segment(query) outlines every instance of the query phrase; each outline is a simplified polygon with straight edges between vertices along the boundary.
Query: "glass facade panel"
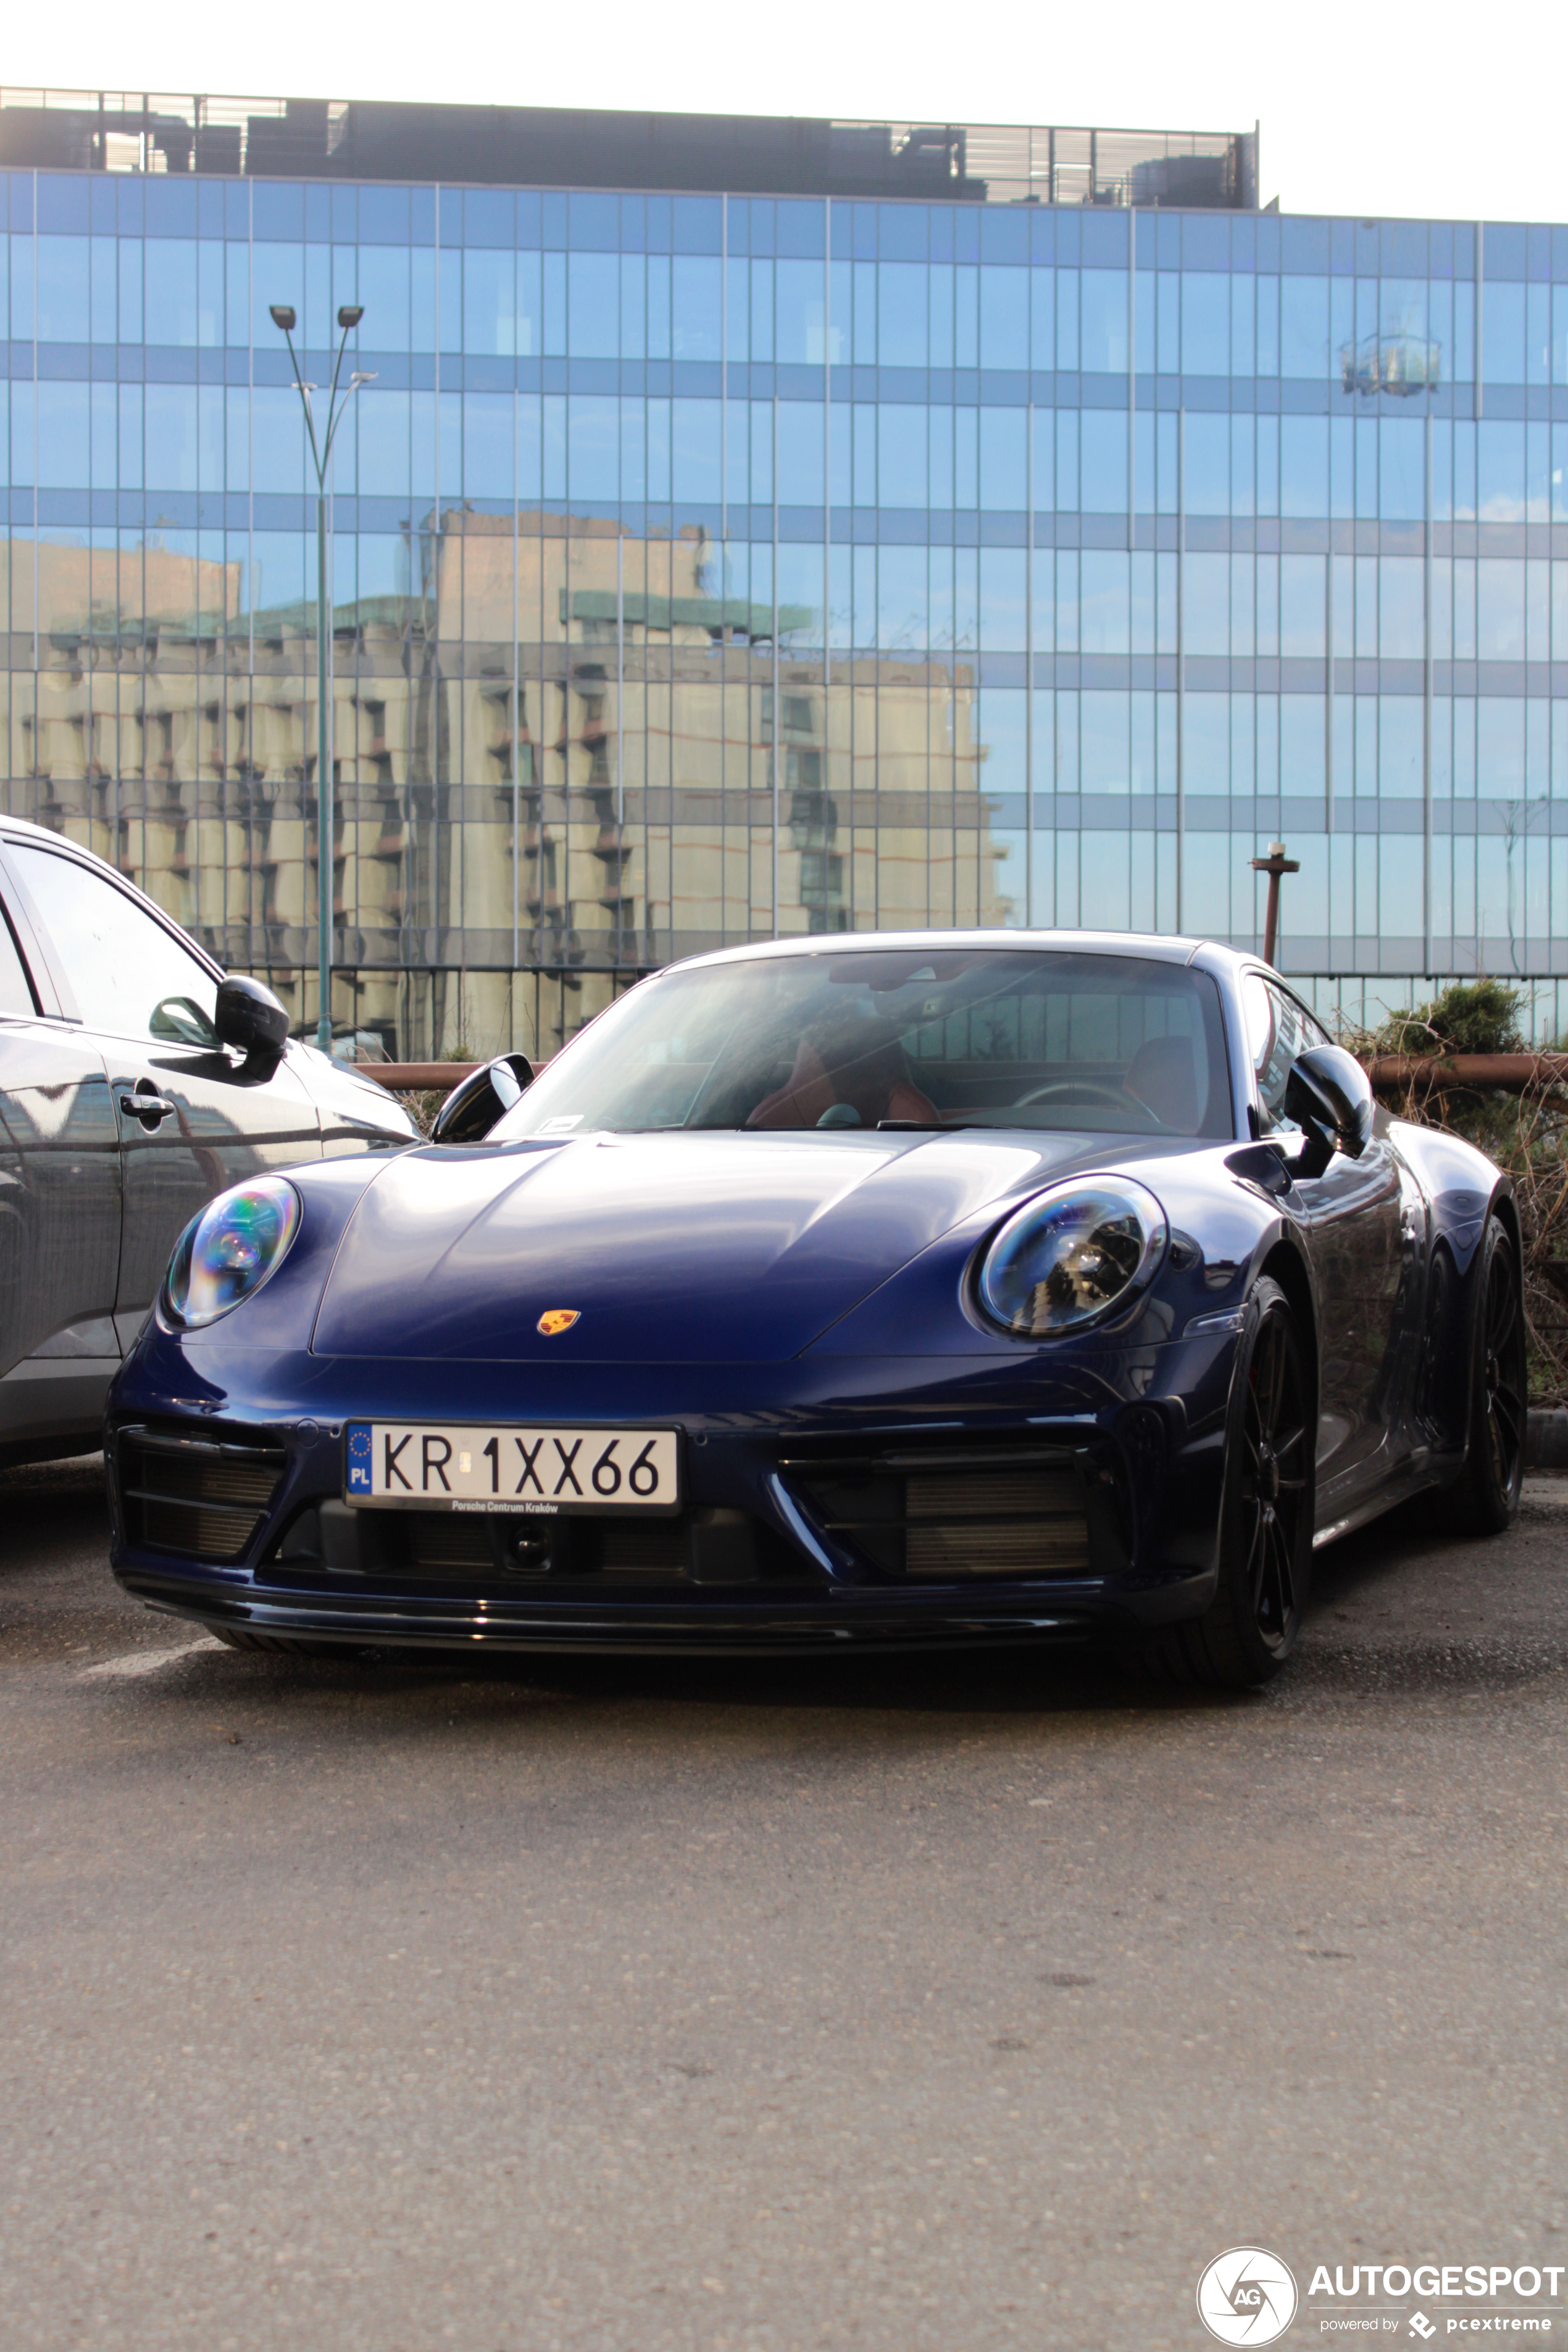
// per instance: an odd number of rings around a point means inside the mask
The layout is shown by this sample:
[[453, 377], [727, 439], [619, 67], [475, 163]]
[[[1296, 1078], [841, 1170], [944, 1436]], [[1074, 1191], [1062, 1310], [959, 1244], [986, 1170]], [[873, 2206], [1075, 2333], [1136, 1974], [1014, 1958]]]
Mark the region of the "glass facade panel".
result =
[[1327, 1007], [1406, 997], [1434, 976], [1488, 969], [1537, 982], [1538, 1023], [1554, 1028], [1568, 892], [1568, 292], [1502, 231], [1079, 205], [699, 196], [16, 171], [0, 181], [9, 372], [0, 380], [8, 806], [103, 851], [235, 967], [265, 973], [305, 1030], [315, 1024], [316, 605], [313, 482], [299, 400], [269, 305], [298, 310], [306, 373], [324, 383], [337, 304], [365, 306], [346, 362], [367, 374], [337, 442], [332, 520], [335, 1027], [398, 1053], [551, 1047], [651, 965], [721, 941], [912, 923], [1097, 922], [1254, 937], [1258, 904], [1247, 860], [1273, 836], [1303, 860], [1285, 892], [1282, 958]]

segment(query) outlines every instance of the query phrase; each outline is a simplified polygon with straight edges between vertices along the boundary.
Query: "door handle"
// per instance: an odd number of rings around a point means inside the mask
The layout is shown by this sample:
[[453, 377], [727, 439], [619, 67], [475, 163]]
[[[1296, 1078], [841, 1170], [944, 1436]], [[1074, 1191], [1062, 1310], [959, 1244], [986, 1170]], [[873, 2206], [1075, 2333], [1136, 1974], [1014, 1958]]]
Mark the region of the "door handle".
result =
[[155, 1124], [173, 1113], [176, 1108], [174, 1103], [152, 1092], [121, 1093], [119, 1098], [121, 1110], [145, 1122]]

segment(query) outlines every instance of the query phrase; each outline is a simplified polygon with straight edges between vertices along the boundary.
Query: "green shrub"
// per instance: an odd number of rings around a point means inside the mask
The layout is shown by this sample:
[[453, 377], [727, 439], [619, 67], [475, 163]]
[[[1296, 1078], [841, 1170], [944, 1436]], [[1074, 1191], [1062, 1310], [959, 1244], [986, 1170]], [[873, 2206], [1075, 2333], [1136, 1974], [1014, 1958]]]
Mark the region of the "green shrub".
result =
[[1370, 1050], [1378, 1054], [1415, 1055], [1485, 1055], [1527, 1050], [1520, 1022], [1524, 992], [1494, 978], [1479, 977], [1474, 981], [1453, 982], [1430, 1003], [1390, 1016], [1369, 1041]]

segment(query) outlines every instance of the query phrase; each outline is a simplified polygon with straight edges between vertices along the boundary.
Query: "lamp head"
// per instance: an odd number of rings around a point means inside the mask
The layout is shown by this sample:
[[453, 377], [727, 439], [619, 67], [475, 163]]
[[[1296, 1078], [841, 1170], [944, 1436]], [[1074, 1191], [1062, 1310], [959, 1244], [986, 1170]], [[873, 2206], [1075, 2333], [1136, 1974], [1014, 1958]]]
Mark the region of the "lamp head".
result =
[[345, 331], [357, 327], [363, 316], [363, 305], [349, 304], [338, 308], [337, 316], [338, 325]]
[[296, 324], [296, 312], [293, 307], [286, 304], [269, 305], [269, 314], [275, 325], [282, 331], [290, 332]]

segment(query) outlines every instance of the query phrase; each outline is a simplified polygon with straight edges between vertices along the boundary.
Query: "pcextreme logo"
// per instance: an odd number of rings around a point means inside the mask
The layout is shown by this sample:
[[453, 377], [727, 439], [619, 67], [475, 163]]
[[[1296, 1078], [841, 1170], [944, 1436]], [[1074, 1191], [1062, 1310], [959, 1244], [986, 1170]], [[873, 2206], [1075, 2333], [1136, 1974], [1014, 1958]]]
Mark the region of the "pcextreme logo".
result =
[[1205, 2268], [1197, 2286], [1198, 2315], [1209, 2335], [1226, 2346], [1268, 2346], [1287, 2330], [1298, 2308], [1298, 2284], [1288, 2265], [1272, 2252], [1254, 2247], [1237, 2247], [1220, 2254]]

